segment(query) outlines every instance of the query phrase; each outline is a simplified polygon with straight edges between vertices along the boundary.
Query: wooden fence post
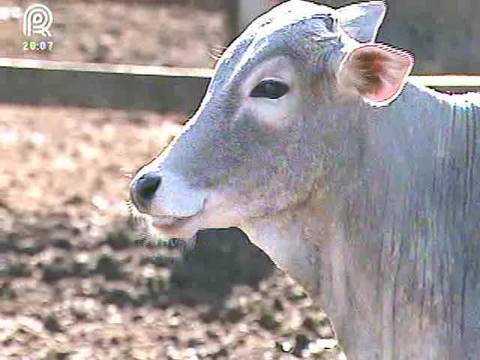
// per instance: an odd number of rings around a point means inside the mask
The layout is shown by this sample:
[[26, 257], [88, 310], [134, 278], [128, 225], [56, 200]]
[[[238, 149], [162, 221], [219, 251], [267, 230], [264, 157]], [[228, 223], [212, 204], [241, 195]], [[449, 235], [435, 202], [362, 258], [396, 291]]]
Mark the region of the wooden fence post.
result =
[[232, 40], [235, 37], [245, 29], [251, 21], [274, 6], [282, 2], [282, 0], [231, 0], [226, 4], [229, 26]]

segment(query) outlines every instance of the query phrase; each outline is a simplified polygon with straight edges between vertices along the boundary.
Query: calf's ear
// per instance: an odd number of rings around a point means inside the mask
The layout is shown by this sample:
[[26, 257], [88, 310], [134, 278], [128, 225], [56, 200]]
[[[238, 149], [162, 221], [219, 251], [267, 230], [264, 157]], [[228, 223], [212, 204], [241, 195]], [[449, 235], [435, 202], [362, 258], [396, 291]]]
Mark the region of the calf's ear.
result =
[[414, 59], [410, 53], [382, 44], [367, 44], [356, 48], [345, 57], [340, 66], [338, 73], [338, 83], [340, 91], [345, 91], [359, 95], [370, 104], [378, 106], [387, 105], [397, 97], [404, 87], [408, 77], [413, 67]]
[[377, 36], [378, 30], [385, 16], [386, 11], [386, 7], [383, 1], [371, 1], [367, 2], [354, 4], [340, 8], [335, 13], [338, 19], [340, 27], [352, 38], [361, 43], [373, 42]]

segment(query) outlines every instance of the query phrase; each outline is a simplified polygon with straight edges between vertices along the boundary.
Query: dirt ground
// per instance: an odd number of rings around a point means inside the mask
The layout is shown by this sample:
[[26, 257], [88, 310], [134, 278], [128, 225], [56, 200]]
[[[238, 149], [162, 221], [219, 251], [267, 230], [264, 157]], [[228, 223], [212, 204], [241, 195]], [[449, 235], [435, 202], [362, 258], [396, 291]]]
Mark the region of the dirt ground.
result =
[[201, 233], [196, 248], [185, 254], [177, 247], [142, 240], [141, 232], [133, 226], [125, 201], [129, 176], [139, 164], [155, 155], [179, 128], [183, 119], [174, 115], [160, 115], [147, 112], [129, 112], [64, 108], [36, 108], [1, 105], [0, 110], [0, 260], [0, 359], [250, 359], [333, 358], [332, 354], [319, 351], [324, 346], [333, 346], [332, 333], [324, 313], [314, 306], [297, 285], [274, 267], [266, 257], [249, 243], [239, 231], [213, 231]]
[[[227, 44], [226, 17], [222, 11], [208, 11], [197, 7], [176, 5], [169, 2], [165, 6], [164, 1], [148, 2], [128, 2], [100, 1], [96, 2], [42, 1], [49, 6], [55, 19], [51, 30], [54, 47], [53, 52], [33, 51], [24, 51], [22, 44], [25, 39], [23, 35], [21, 18], [13, 18], [0, 22], [0, 57], [12, 57], [66, 61], [174, 66], [191, 67], [210, 67], [214, 64], [215, 56]], [[31, 2], [0, 0], [0, 7], [17, 6], [23, 9]]]

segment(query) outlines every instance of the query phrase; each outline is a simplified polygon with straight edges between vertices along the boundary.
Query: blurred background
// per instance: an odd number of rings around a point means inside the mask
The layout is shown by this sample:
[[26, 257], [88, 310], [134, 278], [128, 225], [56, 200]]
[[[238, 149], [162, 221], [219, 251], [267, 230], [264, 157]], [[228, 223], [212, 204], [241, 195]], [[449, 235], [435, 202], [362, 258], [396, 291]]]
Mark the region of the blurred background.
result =
[[[307, 298], [302, 289], [280, 271], [236, 229], [200, 232], [196, 247], [187, 251], [175, 243], [163, 244], [144, 237], [130, 217], [126, 203], [129, 179], [137, 167], [157, 154], [180, 129], [201, 97], [206, 81], [206, 70], [188, 70], [181, 80], [165, 80], [160, 67], [212, 68], [218, 55], [250, 20], [279, 1], [161, 0], [125, 1], [38, 1], [51, 9], [54, 19], [52, 30], [53, 51], [27, 51], [23, 49], [22, 17], [26, 8], [35, 2], [0, 0], [0, 235], [0, 359], [257, 359], [336, 358], [335, 343], [327, 316]], [[389, 12], [378, 39], [409, 50], [417, 56], [416, 74], [480, 73], [480, 3], [476, 0], [388, 0]], [[100, 68], [106, 63], [156, 66], [155, 76], [135, 73], [140, 68]], [[64, 62], [97, 63], [99, 69], [87, 72]], [[328, 0], [320, 2], [337, 7], [352, 2]], [[58, 62], [55, 71], [45, 60]], [[40, 61], [24, 63], [28, 58]]]

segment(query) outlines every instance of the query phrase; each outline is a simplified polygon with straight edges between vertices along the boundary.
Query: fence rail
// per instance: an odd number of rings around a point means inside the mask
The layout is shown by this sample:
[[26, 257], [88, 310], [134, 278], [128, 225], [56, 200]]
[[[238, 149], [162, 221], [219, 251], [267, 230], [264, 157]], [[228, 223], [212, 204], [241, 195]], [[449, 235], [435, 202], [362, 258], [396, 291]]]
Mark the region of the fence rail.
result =
[[[153, 66], [99, 64], [0, 58], [0, 103], [12, 103], [30, 105], [52, 105], [139, 110], [150, 110], [162, 112], [181, 112], [189, 115], [197, 107], [213, 73], [211, 69], [174, 68]], [[419, 75], [411, 77], [411, 81], [443, 91], [462, 92], [480, 90], [480, 76], [470, 75]]]
[[480, 88], [480, 76], [476, 75], [416, 75], [410, 77], [411, 81], [415, 82], [415, 83], [430, 87], [441, 88]]

